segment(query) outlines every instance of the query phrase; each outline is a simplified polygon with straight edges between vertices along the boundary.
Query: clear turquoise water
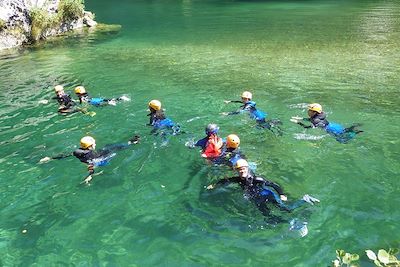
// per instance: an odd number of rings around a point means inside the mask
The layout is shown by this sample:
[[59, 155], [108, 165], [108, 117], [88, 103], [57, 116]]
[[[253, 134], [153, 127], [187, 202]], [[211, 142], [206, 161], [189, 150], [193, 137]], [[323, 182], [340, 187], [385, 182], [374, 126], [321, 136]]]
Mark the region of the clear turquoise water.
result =
[[[328, 266], [338, 248], [361, 254], [366, 249], [399, 247], [399, 160], [400, 4], [395, 1], [118, 1], [118, 6], [111, 1], [87, 1], [87, 8], [95, 12], [99, 22], [123, 25], [119, 33], [76, 33], [31, 48], [3, 53], [0, 57], [0, 163], [0, 265], [7, 266], [303, 266]], [[322, 200], [320, 205], [299, 210], [283, 217], [308, 220], [309, 235], [301, 238], [288, 231], [288, 224], [269, 226], [256, 208], [243, 197], [239, 189], [205, 191], [204, 186], [232, 173], [227, 169], [210, 167], [200, 158], [199, 153], [184, 146], [188, 138], [202, 138], [204, 125], [217, 121], [223, 135], [238, 133], [242, 141], [241, 147], [250, 160], [257, 163], [257, 172], [281, 184], [293, 200], [308, 192]], [[141, 145], [119, 153], [90, 186], [78, 185], [86, 174], [86, 167], [73, 157], [38, 165], [39, 158], [74, 150], [83, 135], [90, 134], [97, 138], [98, 146], [127, 140], [135, 132], [143, 136]], [[108, 97], [128, 94], [133, 100], [116, 106], [97, 109], [94, 118], [80, 114], [64, 117], [56, 115], [56, 103], [42, 104], [38, 101], [53, 97], [53, 85], [61, 83], [70, 90], [81, 83], [94, 95]], [[305, 115], [304, 103], [319, 102], [325, 107], [330, 120], [348, 125], [359, 121], [366, 132], [344, 146], [328, 136], [318, 140], [303, 140], [298, 137], [320, 137], [324, 134], [317, 129], [306, 131], [288, 121], [292, 115]], [[246, 117], [222, 117], [219, 112], [234, 110], [236, 106], [223, 104], [222, 99], [236, 99], [244, 88], [250, 88], [259, 107], [284, 122], [285, 135], [279, 138], [268, 132], [256, 130]], [[169, 115], [191, 134], [171, 139], [167, 146], [160, 146], [159, 140], [148, 134], [146, 104], [153, 97], [161, 100]], [[362, 266], [369, 266], [364, 256]]]

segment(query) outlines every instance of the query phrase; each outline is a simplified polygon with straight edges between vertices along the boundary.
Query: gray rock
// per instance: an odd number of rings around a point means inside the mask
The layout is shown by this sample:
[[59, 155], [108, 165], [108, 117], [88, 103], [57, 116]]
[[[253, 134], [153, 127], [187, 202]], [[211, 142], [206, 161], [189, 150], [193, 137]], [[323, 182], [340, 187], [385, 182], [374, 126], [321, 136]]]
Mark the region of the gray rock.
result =
[[58, 10], [59, 0], [0, 0], [0, 19], [6, 23], [4, 29], [0, 29], [0, 50], [13, 47], [19, 46], [30, 42], [34, 39], [45, 39], [50, 36], [58, 35], [68, 31], [84, 27], [93, 27], [98, 24], [93, 19], [94, 15], [90, 12], [84, 12], [83, 16], [70, 22], [64, 22], [49, 29], [44, 30], [39, 36], [32, 37], [31, 20], [29, 13], [32, 8], [40, 8], [46, 10], [50, 14], [55, 14]]

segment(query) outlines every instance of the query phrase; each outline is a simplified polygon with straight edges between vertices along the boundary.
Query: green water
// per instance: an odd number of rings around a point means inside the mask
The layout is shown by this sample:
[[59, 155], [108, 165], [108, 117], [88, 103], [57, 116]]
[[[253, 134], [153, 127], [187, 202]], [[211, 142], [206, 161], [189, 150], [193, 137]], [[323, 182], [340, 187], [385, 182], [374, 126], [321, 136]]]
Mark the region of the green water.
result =
[[[328, 266], [339, 248], [362, 255], [365, 249], [400, 247], [399, 229], [400, 115], [400, 3], [396, 1], [129, 1], [87, 1], [87, 8], [95, 12], [99, 22], [123, 25], [119, 33], [76, 33], [31, 48], [3, 53], [0, 57], [0, 211], [0, 266]], [[250, 160], [257, 163], [257, 172], [281, 184], [292, 200], [308, 193], [320, 198], [322, 203], [287, 214], [277, 213], [289, 219], [296, 218], [308, 221], [309, 234], [303, 239], [288, 231], [288, 224], [270, 226], [252, 203], [244, 199], [240, 189], [205, 191], [204, 186], [232, 173], [227, 169], [210, 167], [200, 157], [198, 151], [185, 148], [187, 139], [203, 137], [204, 126], [210, 122], [218, 122], [223, 136], [233, 133], [240, 134], [242, 150]], [[82, 136], [89, 134], [96, 138], [98, 147], [126, 140], [135, 133], [142, 134], [142, 144], [120, 152], [90, 186], [78, 185], [86, 174], [86, 167], [73, 157], [38, 165], [40, 158], [74, 150]], [[93, 117], [78, 114], [64, 117], [56, 114], [56, 103], [40, 104], [40, 100], [52, 98], [55, 84], [63, 84], [70, 92], [74, 86], [83, 84], [93, 96], [111, 97], [126, 94], [133, 99], [113, 107], [91, 108], [98, 114]], [[328, 136], [315, 141], [300, 139], [324, 136], [320, 129], [304, 130], [288, 121], [291, 116], [305, 115], [304, 103], [319, 102], [324, 106], [330, 120], [348, 125], [354, 122], [362, 123], [363, 133], [344, 146]], [[245, 87], [250, 89], [259, 108], [268, 112], [269, 116], [282, 119], [285, 134], [281, 137], [255, 129], [246, 116], [224, 117], [218, 113], [234, 110], [237, 106], [223, 104], [222, 100], [238, 98]], [[168, 146], [161, 146], [158, 139], [149, 135], [146, 105], [152, 98], [161, 99], [169, 117], [180, 124], [189, 134], [171, 138]], [[364, 256], [361, 266], [370, 266]]]

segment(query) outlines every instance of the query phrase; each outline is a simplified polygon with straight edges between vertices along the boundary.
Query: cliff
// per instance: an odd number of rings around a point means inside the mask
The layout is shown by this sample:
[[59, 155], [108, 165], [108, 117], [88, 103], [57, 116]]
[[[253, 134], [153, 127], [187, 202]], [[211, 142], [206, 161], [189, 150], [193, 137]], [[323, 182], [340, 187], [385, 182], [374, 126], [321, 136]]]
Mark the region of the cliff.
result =
[[0, 0], [0, 50], [27, 44], [33, 43], [41, 39], [45, 39], [50, 36], [58, 35], [68, 31], [84, 27], [94, 27], [97, 23], [93, 20], [94, 16], [91, 12], [84, 11], [83, 0]]

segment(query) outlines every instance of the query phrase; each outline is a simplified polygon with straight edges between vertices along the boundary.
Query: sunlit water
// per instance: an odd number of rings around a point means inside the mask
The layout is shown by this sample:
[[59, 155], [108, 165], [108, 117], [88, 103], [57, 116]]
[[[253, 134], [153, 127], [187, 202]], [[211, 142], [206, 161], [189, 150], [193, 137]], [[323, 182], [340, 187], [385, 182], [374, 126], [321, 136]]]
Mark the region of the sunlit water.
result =
[[[399, 194], [400, 148], [399, 144], [400, 32], [400, 4], [396, 1], [192, 1], [98, 1], [86, 1], [88, 8], [96, 13], [98, 21], [123, 25], [119, 33], [76, 33], [31, 48], [3, 53], [0, 59], [0, 151], [1, 155], [0, 184], [0, 266], [211, 266], [328, 266], [338, 248], [361, 254], [366, 250], [399, 246]], [[240, 136], [242, 149], [249, 159], [257, 164], [257, 172], [281, 184], [291, 199], [299, 198], [306, 192], [321, 199], [320, 205], [306, 207], [290, 214], [274, 213], [288, 220], [295, 218], [307, 221], [309, 233], [303, 238], [290, 231], [288, 222], [272, 226], [243, 195], [240, 189], [233, 187], [208, 191], [203, 187], [233, 173], [225, 168], [214, 168], [206, 164], [197, 151], [183, 146], [188, 140], [203, 137], [205, 124], [216, 121], [221, 127], [221, 136], [236, 133]], [[86, 167], [73, 157], [38, 165], [40, 158], [74, 150], [83, 135], [95, 136], [99, 148], [107, 144], [126, 141], [136, 132], [143, 136], [141, 144], [118, 153], [89, 186], [79, 185], [86, 174]], [[133, 99], [113, 107], [90, 108], [98, 114], [92, 117], [81, 114], [61, 116], [56, 113], [57, 103], [39, 104], [40, 100], [51, 99], [55, 84], [62, 84], [71, 92], [75, 85], [84, 85], [93, 96], [113, 97], [125, 94]], [[358, 121], [365, 132], [347, 144], [340, 144], [319, 129], [306, 130], [288, 121], [291, 116], [306, 114], [305, 103], [318, 102], [324, 106], [330, 120], [347, 125]], [[224, 117], [218, 113], [237, 109], [234, 104], [224, 105], [223, 99], [236, 99], [245, 88], [250, 89], [259, 108], [268, 112], [270, 118], [281, 118], [285, 135], [279, 137], [253, 127], [254, 123], [244, 116]], [[187, 134], [171, 138], [168, 145], [162, 146], [160, 140], [148, 134], [147, 102], [154, 98], [161, 100], [169, 117], [180, 123]]]

